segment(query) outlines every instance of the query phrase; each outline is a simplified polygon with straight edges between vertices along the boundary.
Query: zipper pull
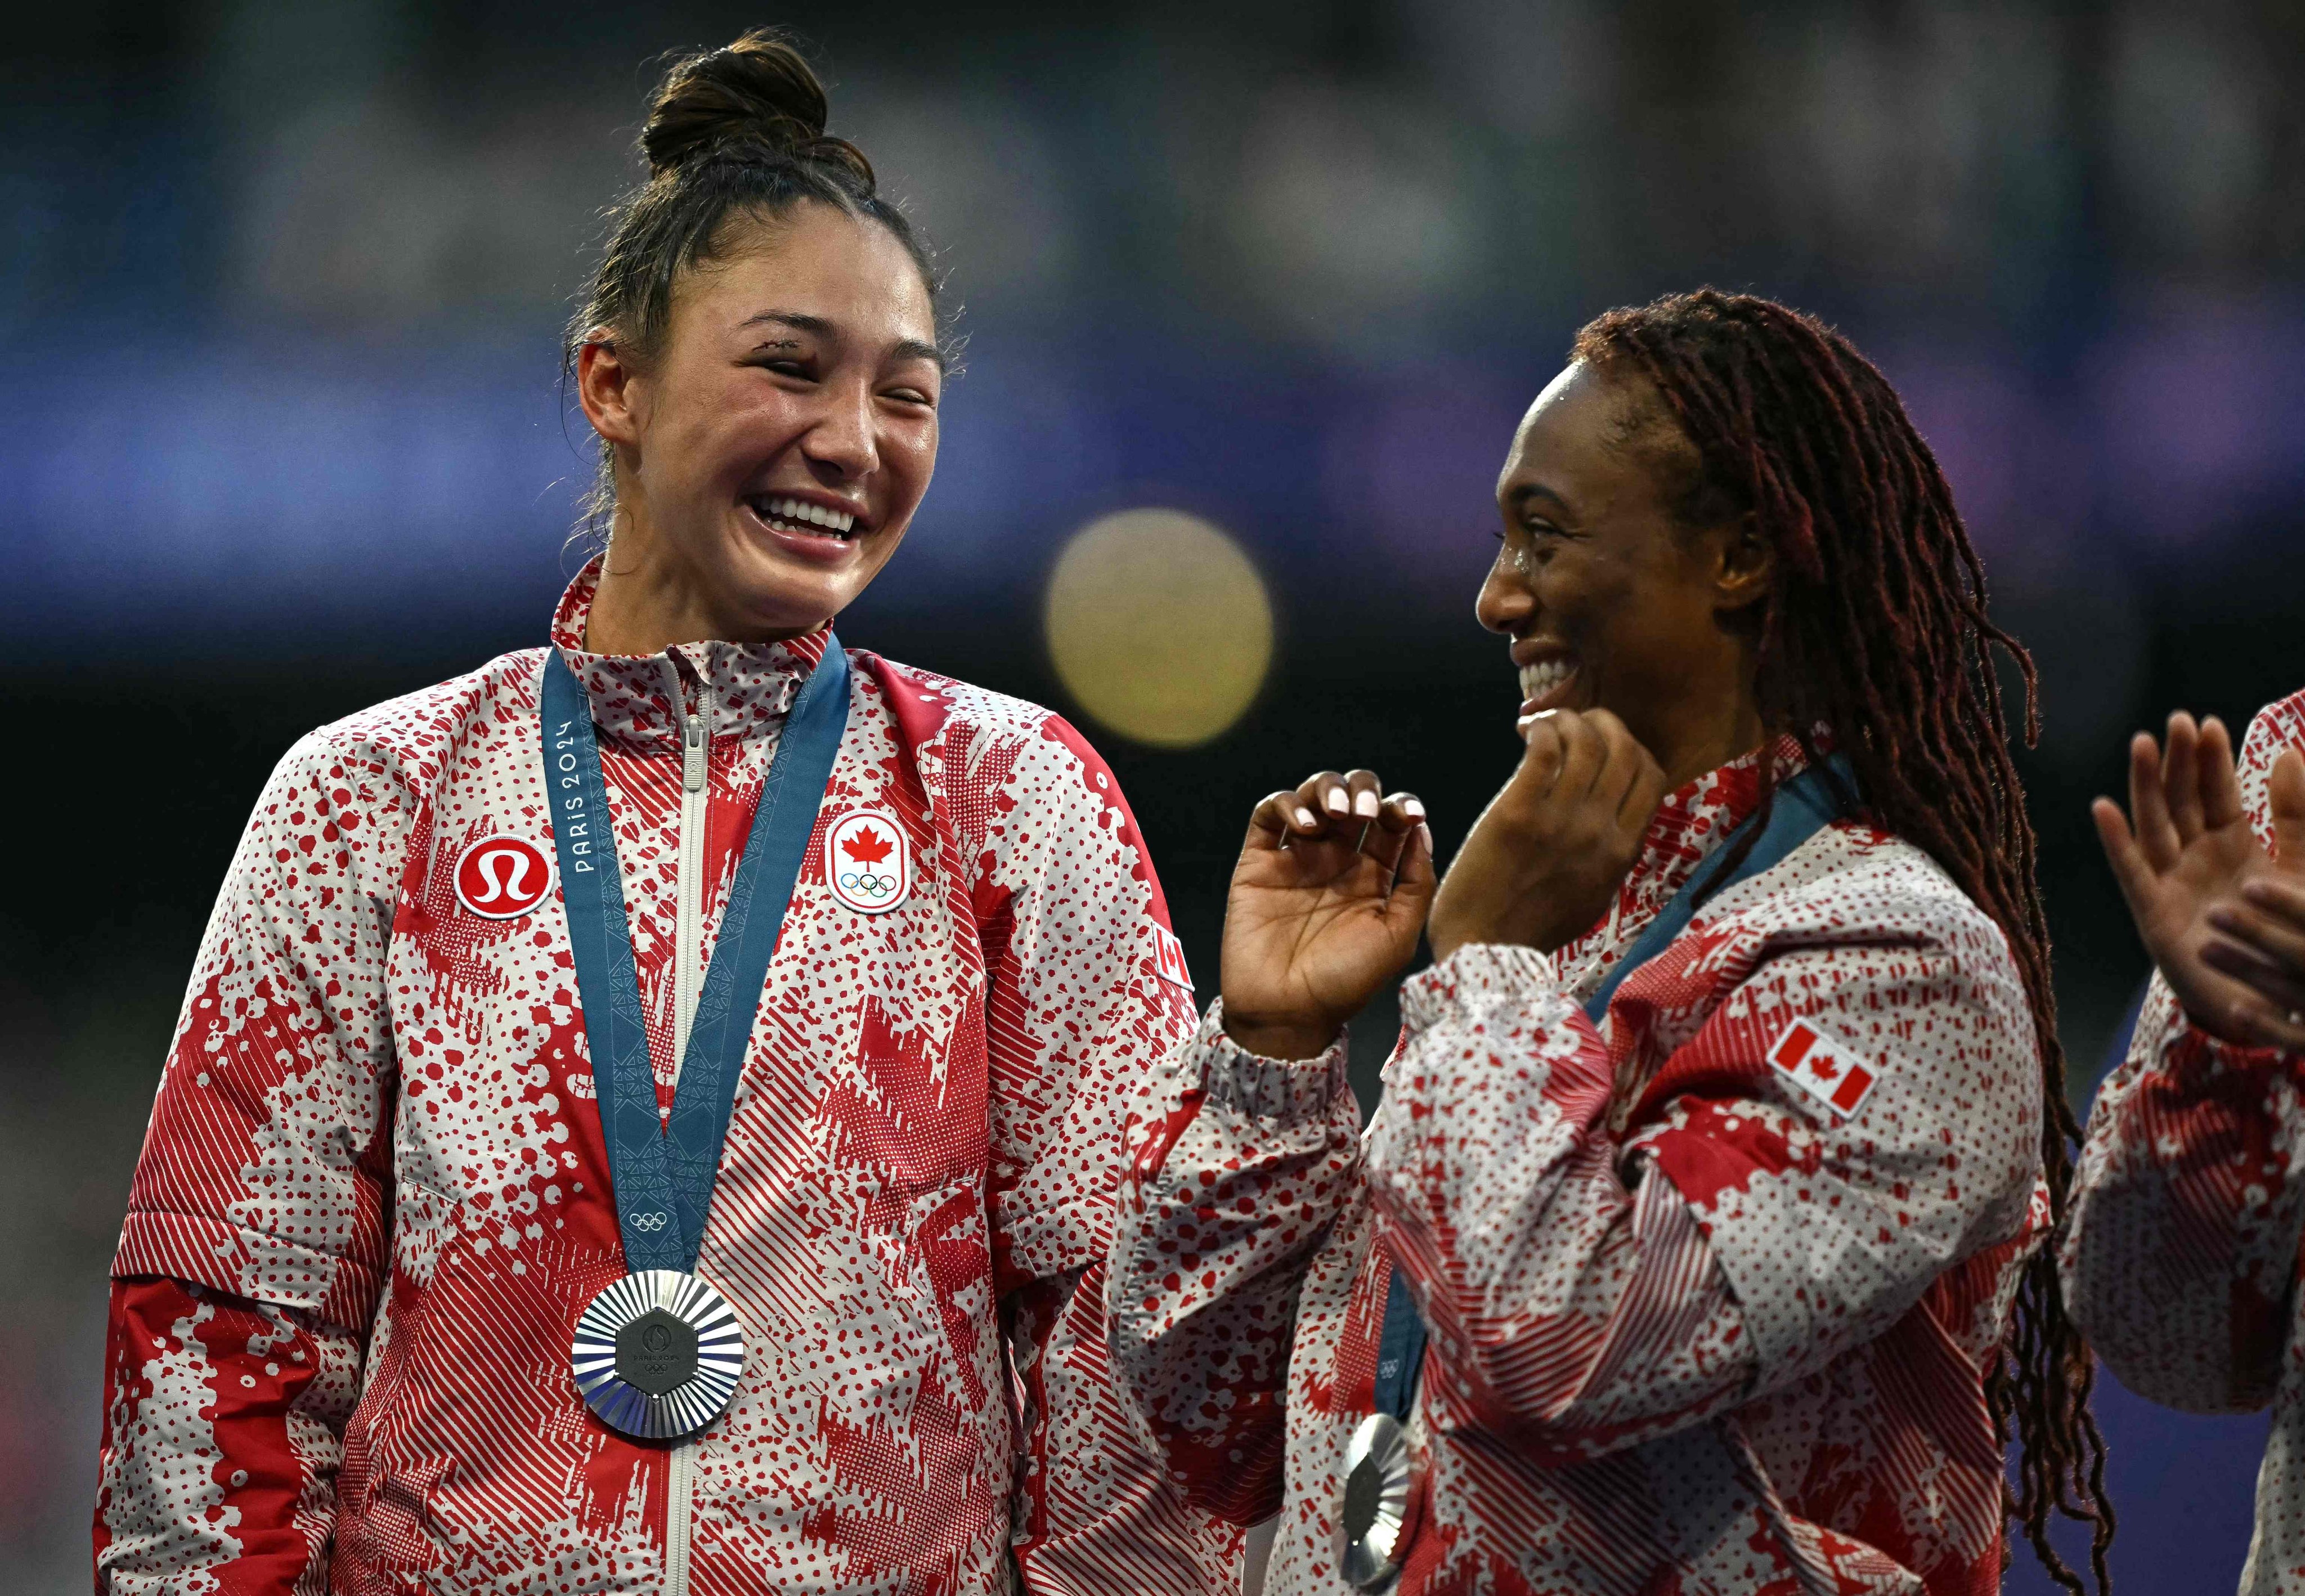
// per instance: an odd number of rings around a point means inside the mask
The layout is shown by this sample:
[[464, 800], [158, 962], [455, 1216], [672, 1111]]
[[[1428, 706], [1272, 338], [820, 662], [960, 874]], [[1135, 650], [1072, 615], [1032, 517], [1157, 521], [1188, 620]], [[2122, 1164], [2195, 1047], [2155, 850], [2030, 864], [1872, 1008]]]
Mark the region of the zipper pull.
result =
[[701, 713], [692, 713], [686, 717], [683, 733], [684, 752], [683, 785], [685, 792], [693, 793], [703, 790], [707, 782], [708, 757], [705, 717]]

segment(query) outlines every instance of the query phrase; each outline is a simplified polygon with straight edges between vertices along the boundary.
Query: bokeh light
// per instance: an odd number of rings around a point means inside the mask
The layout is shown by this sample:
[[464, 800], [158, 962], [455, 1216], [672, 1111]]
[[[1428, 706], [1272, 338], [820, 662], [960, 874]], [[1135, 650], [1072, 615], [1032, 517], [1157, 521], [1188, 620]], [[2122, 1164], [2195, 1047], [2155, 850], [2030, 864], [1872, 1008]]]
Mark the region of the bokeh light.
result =
[[1229, 729], [1254, 700], [1273, 657], [1273, 617], [1267, 589], [1255, 565], [1234, 539], [1204, 518], [1173, 508], [1141, 508], [1102, 516], [1074, 535], [1050, 573], [1045, 608], [1047, 642], [1057, 675], [1083, 710], [1105, 728], [1152, 747], [1183, 748], [1207, 743]]

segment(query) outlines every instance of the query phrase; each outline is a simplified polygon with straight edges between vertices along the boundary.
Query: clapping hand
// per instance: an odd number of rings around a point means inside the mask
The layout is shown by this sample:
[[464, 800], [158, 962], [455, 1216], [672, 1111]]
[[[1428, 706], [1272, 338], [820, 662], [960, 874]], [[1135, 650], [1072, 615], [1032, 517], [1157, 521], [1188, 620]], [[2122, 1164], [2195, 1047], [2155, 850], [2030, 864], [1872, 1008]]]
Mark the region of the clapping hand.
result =
[[1435, 886], [1432, 844], [1422, 802], [1405, 792], [1384, 796], [1373, 772], [1318, 773], [1292, 791], [1276, 792], [1257, 804], [1232, 879], [1222, 943], [1221, 974], [1225, 1031], [1241, 1046], [1265, 1057], [1314, 1057], [1331, 1045], [1346, 1022], [1404, 967], [1415, 951]]
[[2268, 794], [2275, 851], [2270, 855], [2258, 845], [2244, 811], [2229, 735], [2215, 717], [2198, 726], [2181, 711], [2168, 722], [2165, 751], [2144, 732], [2131, 742], [2130, 772], [2131, 816], [2108, 797], [2097, 800], [2092, 811], [2104, 846], [2146, 947], [2194, 1024], [2229, 1043], [2305, 1051], [2305, 760], [2294, 749], [2283, 751], [2269, 774]]

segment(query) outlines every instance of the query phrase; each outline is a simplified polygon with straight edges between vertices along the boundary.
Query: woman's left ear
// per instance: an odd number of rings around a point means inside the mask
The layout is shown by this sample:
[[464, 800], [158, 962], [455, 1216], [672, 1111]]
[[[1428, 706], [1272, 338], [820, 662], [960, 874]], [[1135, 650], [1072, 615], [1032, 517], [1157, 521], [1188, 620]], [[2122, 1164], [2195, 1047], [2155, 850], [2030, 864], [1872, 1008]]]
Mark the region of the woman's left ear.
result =
[[1749, 513], [1719, 528], [1714, 582], [1722, 610], [1743, 609], [1765, 598], [1773, 586], [1774, 550], [1758, 528], [1756, 518]]

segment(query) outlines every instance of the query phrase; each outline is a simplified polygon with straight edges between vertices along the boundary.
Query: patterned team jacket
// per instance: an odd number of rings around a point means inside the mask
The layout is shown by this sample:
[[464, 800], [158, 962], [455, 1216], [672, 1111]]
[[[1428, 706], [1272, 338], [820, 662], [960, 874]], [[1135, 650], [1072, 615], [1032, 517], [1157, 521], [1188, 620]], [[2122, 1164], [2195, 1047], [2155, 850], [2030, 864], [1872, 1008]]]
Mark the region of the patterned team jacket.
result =
[[1597, 1028], [1580, 1006], [1646, 923], [1756, 802], [1757, 755], [1670, 795], [1605, 921], [1552, 957], [1517, 946], [1467, 946], [1404, 987], [1402, 1036], [1364, 1137], [1340, 1055], [1291, 1064], [1246, 1055], [1224, 1036], [1217, 1009], [1154, 1075], [1135, 1111], [1109, 1290], [1116, 1354], [1137, 1421], [1193, 1499], [1244, 1525], [1280, 1511], [1266, 1592], [1345, 1596], [1335, 1547], [1348, 1439], [1371, 1409], [1383, 1299], [1397, 1262], [1433, 1334], [1410, 1435], [1419, 1463], [1405, 1537], [1404, 1596], [1467, 1592], [1595, 1596], [1848, 1596], [1858, 1592], [1983, 1596], [2001, 1586], [2001, 1456], [1982, 1392], [2023, 1261], [2045, 1231], [2037, 1044], [2020, 977], [2000, 930], [1918, 847], [1846, 820], [1703, 906], [1686, 932], [1622, 982]]
[[[259, 802], [208, 931], [159, 1091], [115, 1262], [95, 1559], [99, 1590], [228, 1592], [1125, 1592], [1233, 1589], [1239, 1533], [1187, 1507], [1134, 1437], [1111, 1388], [1101, 1291], [1127, 1093], [1195, 1021], [1161, 893], [1123, 796], [1100, 758], [1061, 720], [1039, 708], [855, 652], [846, 734], [752, 1032], [698, 1268], [735, 1305], [747, 1340], [741, 1388], [700, 1441], [675, 1448], [625, 1440], [590, 1415], [568, 1369], [572, 1326], [591, 1294], [625, 1270], [563, 904], [518, 868], [551, 857], [539, 723], [540, 649], [326, 726], [288, 753]], [[635, 658], [583, 651], [592, 570], [564, 598], [552, 639], [591, 698], [662, 1104], [672, 1100], [679, 987], [708, 955], [778, 730], [822, 637], [768, 648], [700, 643]], [[860, 808], [879, 811], [859, 839], [910, 890], [885, 913], [846, 907], [827, 870], [827, 829]]]
[[[2240, 1589], [2252, 1596], [2305, 1596], [2305, 1326], [2297, 1295], [2305, 1188], [2294, 1167], [2305, 1119], [2293, 1055], [2225, 1044], [2190, 1025], [2165, 981], [2154, 975], [2125, 1062], [2102, 1085], [2089, 1119], [2061, 1264], [2068, 1303], [2095, 1348], [2126, 1387], [2151, 1399], [2194, 1412], [2241, 1412], [2273, 1405], [2271, 1433], [2258, 1484], [2255, 1534]], [[2246, 811], [2262, 845], [2273, 846], [2266, 786], [2272, 764], [2284, 747], [2305, 748], [2305, 692], [2267, 709], [2249, 729], [2239, 761]]]

